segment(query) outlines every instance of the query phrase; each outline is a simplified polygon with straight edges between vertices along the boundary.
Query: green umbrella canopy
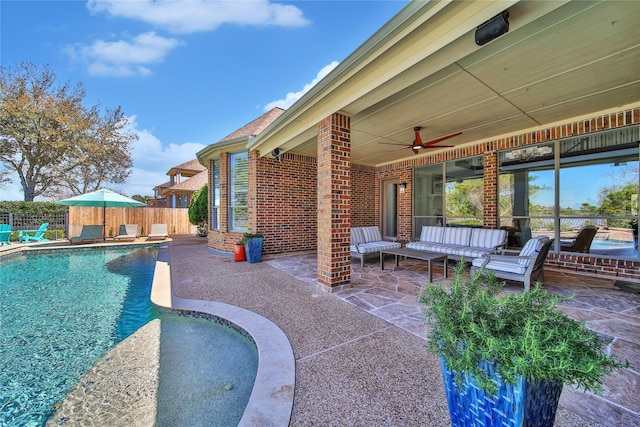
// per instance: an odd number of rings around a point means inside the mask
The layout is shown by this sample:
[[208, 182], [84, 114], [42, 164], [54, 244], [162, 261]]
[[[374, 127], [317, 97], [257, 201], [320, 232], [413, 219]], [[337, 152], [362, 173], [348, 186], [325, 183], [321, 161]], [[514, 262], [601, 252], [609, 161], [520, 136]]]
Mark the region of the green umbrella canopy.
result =
[[98, 190], [55, 202], [57, 204], [72, 206], [97, 207], [103, 207], [103, 241], [105, 236], [106, 220], [106, 207], [140, 207], [147, 206], [146, 204], [119, 194], [110, 190], [104, 189]]

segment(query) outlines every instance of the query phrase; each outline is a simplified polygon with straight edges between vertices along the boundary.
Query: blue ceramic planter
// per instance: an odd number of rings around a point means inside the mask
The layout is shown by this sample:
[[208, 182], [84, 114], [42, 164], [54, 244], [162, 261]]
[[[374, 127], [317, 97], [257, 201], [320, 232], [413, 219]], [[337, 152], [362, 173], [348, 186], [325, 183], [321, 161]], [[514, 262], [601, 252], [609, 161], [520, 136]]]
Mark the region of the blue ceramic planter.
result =
[[511, 385], [503, 381], [497, 374], [495, 366], [486, 363], [483, 367], [497, 383], [498, 387], [497, 395], [493, 396], [487, 394], [480, 388], [472, 375], [468, 373], [464, 375], [462, 388], [457, 386], [453, 375], [442, 358], [440, 359], [452, 426], [456, 427], [479, 426], [501, 426], [518, 427], [522, 426], [553, 427], [558, 403], [563, 386], [562, 382], [542, 381], [530, 381], [520, 377], [515, 384]]
[[261, 261], [261, 257], [263, 242], [263, 238], [259, 237], [255, 237], [248, 239], [245, 245], [245, 250], [247, 262], [252, 263], [257, 263]]

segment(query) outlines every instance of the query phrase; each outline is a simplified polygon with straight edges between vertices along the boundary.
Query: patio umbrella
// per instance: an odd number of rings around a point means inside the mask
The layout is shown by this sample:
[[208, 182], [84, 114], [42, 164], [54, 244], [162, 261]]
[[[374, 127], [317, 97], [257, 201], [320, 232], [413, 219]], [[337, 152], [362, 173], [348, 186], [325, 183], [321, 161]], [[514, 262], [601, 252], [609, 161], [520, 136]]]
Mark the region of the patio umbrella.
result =
[[103, 207], [103, 240], [105, 239], [106, 221], [106, 207], [140, 207], [147, 206], [145, 203], [132, 199], [107, 189], [98, 190], [55, 202], [57, 204], [72, 206], [97, 207]]

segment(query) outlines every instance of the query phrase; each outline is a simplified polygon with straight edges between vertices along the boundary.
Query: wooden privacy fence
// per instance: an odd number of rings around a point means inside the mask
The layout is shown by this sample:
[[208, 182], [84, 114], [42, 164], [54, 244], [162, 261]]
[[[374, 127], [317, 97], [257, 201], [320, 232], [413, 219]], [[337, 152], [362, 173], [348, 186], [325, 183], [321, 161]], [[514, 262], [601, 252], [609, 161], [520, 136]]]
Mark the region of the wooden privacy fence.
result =
[[[105, 233], [107, 237], [117, 235], [121, 224], [137, 224], [141, 235], [147, 235], [152, 224], [167, 224], [168, 235], [181, 234], [196, 234], [198, 228], [189, 222], [187, 208], [157, 208], [151, 207], [129, 208], [114, 208], [106, 207], [106, 222]], [[103, 225], [103, 207], [87, 207], [69, 206], [69, 224], [68, 237], [79, 236], [83, 225]]]

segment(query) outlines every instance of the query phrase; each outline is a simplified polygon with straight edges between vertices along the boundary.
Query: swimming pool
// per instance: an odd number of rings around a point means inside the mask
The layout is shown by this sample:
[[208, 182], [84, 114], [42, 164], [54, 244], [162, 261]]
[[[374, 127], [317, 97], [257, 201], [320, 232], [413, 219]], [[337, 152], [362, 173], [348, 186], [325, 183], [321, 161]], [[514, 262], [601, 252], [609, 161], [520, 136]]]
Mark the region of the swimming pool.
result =
[[[38, 254], [26, 254], [1, 260], [0, 278], [0, 420], [2, 426], [35, 426], [42, 425], [73, 386], [108, 350], [152, 319], [159, 318], [163, 323], [164, 350], [167, 356], [172, 353], [180, 355], [209, 350], [216, 341], [214, 330], [222, 326], [209, 320], [184, 318], [160, 313], [151, 306], [149, 298], [157, 252], [155, 246], [135, 249], [82, 249], [49, 251]], [[247, 345], [247, 338], [240, 340], [249, 361], [242, 368], [250, 374], [244, 404], [251, 394], [251, 364], [254, 377], [257, 366], [256, 346]], [[166, 384], [178, 395], [185, 391], [178, 381], [164, 375]], [[191, 369], [209, 368], [204, 363], [214, 359], [209, 355], [208, 359], [192, 359]], [[167, 403], [158, 403], [158, 418], [170, 409]], [[189, 390], [198, 391], [198, 382], [190, 384]], [[208, 374], [199, 376], [208, 382]], [[179, 338], [191, 335], [191, 340]], [[166, 368], [172, 365], [166, 358]]]

